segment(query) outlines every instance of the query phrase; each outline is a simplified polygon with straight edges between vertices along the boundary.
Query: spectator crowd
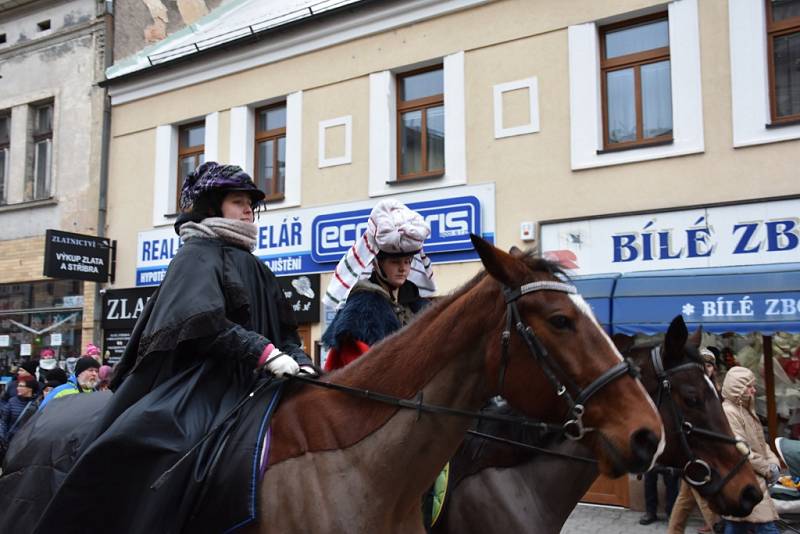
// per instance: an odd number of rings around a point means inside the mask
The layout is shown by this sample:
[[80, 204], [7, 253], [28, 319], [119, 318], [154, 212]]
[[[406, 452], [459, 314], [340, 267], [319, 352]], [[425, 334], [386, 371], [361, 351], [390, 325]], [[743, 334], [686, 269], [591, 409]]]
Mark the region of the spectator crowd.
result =
[[69, 395], [89, 393], [100, 390], [107, 389], [112, 367], [102, 364], [102, 354], [98, 347], [90, 343], [82, 356], [65, 360], [60, 365], [53, 350], [47, 347], [41, 351], [38, 359], [30, 359], [16, 363], [0, 371], [0, 377], [6, 376], [5, 388], [0, 396], [0, 464], [10, 444], [17, 432], [37, 411], [44, 410], [50, 401]]

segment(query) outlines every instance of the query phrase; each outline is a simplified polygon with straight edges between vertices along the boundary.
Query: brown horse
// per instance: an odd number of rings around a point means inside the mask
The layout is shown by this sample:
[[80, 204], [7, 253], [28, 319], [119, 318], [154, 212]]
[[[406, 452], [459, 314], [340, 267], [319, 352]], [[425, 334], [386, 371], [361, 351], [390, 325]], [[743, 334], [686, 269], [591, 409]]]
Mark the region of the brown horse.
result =
[[[569, 418], [582, 420], [601, 471], [614, 476], [648, 469], [663, 445], [663, 427], [654, 406], [641, 384], [627, 372], [618, 351], [596, 322], [584, 300], [559, 278], [557, 266], [514, 250], [509, 255], [473, 235], [473, 244], [487, 270], [419, 316], [412, 325], [373, 347], [367, 355], [343, 369], [325, 377], [325, 381], [408, 399], [424, 399], [424, 403], [471, 411], [478, 410], [491, 397], [501, 393], [517, 410], [532, 418], [561, 422], [566, 397], [587, 402], [581, 411], [569, 405]], [[268, 468], [260, 487], [260, 521], [247, 532], [272, 533], [312, 532], [381, 533], [423, 533], [420, 498], [462, 441], [471, 419], [404, 409], [323, 388], [305, 387], [286, 396], [272, 422]], [[507, 313], [512, 315], [518, 331], [503, 336], [509, 329]], [[563, 383], [568, 385], [559, 396], [554, 388]]]
[[[640, 366], [645, 387], [659, 405], [666, 432], [666, 449], [658, 460], [660, 465], [686, 470], [684, 476], [693, 480], [696, 488], [716, 512], [726, 515], [746, 516], [761, 499], [754, 473], [741, 449], [736, 446], [716, 392], [704, 373], [697, 349], [701, 338], [699, 329], [690, 339], [683, 318], [679, 316], [670, 324], [663, 346], [655, 357], [651, 347], [633, 347], [633, 339], [626, 336], [614, 336], [614, 342]], [[451, 462], [450, 471], [451, 484], [440, 516], [431, 531], [435, 533], [484, 534], [512, 532], [546, 534], [559, 532], [574, 507], [598, 476], [596, 463], [536, 452], [470, 435], [465, 440]], [[536, 442], [537, 436], [494, 423], [479, 424], [479, 431], [526, 443]], [[552, 452], [580, 457], [590, 456], [592, 451], [580, 443], [562, 441], [546, 445]], [[687, 427], [675, 423], [679, 418], [693, 425], [692, 432], [685, 433]], [[658, 394], [667, 378], [671, 387]], [[502, 413], [509, 413], [508, 408], [501, 408]]]

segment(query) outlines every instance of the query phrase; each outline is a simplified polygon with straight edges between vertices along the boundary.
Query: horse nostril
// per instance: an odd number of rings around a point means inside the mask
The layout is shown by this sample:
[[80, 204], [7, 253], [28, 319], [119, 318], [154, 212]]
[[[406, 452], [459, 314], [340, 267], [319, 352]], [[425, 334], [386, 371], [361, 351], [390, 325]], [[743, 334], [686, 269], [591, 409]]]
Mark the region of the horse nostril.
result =
[[633, 459], [632, 458], [631, 472], [637, 473], [646, 471], [650, 466], [654, 456], [658, 450], [659, 440], [655, 433], [648, 429], [642, 429], [635, 431], [631, 438], [631, 448]]
[[742, 510], [742, 516], [746, 516], [750, 514], [753, 509], [763, 498], [762, 493], [753, 485], [749, 484], [743, 490], [740, 497], [740, 505]]

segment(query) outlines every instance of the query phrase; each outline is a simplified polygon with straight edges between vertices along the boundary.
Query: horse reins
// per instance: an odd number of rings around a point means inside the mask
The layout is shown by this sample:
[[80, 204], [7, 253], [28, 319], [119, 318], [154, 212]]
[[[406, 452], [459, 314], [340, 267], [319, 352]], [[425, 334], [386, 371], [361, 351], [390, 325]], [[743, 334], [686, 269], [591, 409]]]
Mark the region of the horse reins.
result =
[[638, 377], [638, 369], [629, 360], [625, 360], [607, 370], [582, 390], [572, 383], [569, 384], [577, 394], [574, 399], [567, 388], [557, 376], [557, 372], [566, 377], [561, 368], [550, 356], [531, 328], [522, 322], [516, 302], [523, 295], [537, 291], [547, 290], [573, 294], [578, 294], [575, 286], [563, 282], [551, 281], [539, 281], [526, 284], [514, 290], [504, 288], [506, 307], [506, 327], [501, 336], [502, 350], [501, 365], [498, 378], [499, 391], [502, 391], [509, 355], [508, 350], [511, 334], [511, 326], [515, 326], [532, 355], [539, 363], [558, 396], [565, 399], [569, 408], [566, 422], [559, 424], [551, 424], [521, 416], [490, 414], [424, 403], [421, 390], [413, 400], [330, 382], [325, 382], [299, 375], [289, 376], [290, 379], [368, 399], [390, 405], [417, 411], [418, 415], [423, 412], [456, 416], [515, 424], [536, 428], [546, 432], [557, 432], [572, 440], [580, 440], [588, 430], [584, 427], [582, 419], [585, 404], [591, 397], [608, 384], [618, 378], [627, 375]]
[[473, 430], [467, 430], [467, 434], [471, 435], [484, 440], [500, 443], [535, 452], [543, 453], [549, 455], [571, 460], [581, 461], [586, 463], [597, 464], [598, 460], [592, 458], [565, 453], [519, 441], [506, 438]]
[[[680, 372], [698, 370], [705, 376], [705, 370], [703, 365], [693, 362], [685, 363], [669, 369], [664, 369], [660, 346], [656, 346], [651, 349], [650, 358], [655, 372], [658, 384], [657, 397], [657, 406], [660, 407], [663, 399], [666, 398], [676, 429], [679, 433], [681, 446], [685, 454], [689, 459], [682, 470], [682, 476], [691, 485], [697, 488], [702, 488], [712, 494], [718, 493], [748, 461], [750, 450], [746, 443], [742, 440], [703, 428], [697, 427], [685, 419], [683, 413], [677, 405], [671, 395], [672, 387], [671, 377]], [[734, 445], [743, 454], [741, 458], [731, 470], [715, 484], [705, 488], [713, 479], [714, 470], [707, 462], [697, 457], [691, 449], [688, 440], [691, 435]]]
[[[506, 307], [506, 325], [501, 337], [502, 347], [501, 365], [498, 378], [498, 392], [502, 395], [509, 354], [509, 349], [512, 325], [522, 338], [531, 354], [539, 364], [557, 395], [565, 400], [568, 406], [567, 419], [562, 425], [561, 430], [568, 439], [580, 440], [587, 431], [582, 420], [588, 400], [604, 387], [618, 378], [627, 375], [638, 378], [639, 374], [636, 366], [626, 359], [605, 371], [585, 388], [581, 389], [571, 381], [561, 367], [551, 357], [530, 326], [523, 323], [517, 305], [517, 300], [524, 295], [541, 290], [557, 291], [569, 294], [577, 294], [576, 287], [568, 283], [553, 281], [539, 281], [525, 284], [514, 290], [504, 288]], [[568, 389], [558, 375], [564, 377], [571, 387]], [[574, 399], [569, 390], [576, 392]]]

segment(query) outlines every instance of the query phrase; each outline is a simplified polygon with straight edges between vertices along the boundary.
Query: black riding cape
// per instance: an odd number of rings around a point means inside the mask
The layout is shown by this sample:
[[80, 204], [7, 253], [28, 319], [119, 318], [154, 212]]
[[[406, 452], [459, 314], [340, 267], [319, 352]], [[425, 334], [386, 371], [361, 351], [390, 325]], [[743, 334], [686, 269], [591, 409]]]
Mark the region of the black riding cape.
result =
[[35, 532], [84, 533], [118, 532], [135, 533], [179, 533], [190, 516], [215, 445], [213, 437], [175, 470], [157, 490], [152, 484], [210, 430], [220, 424], [227, 413], [255, 387], [254, 368], [263, 350], [270, 342], [304, 366], [312, 363], [301, 349], [293, 314], [272, 272], [249, 252], [215, 239], [194, 238], [186, 242], [172, 261], [162, 284], [144, 308], [110, 386], [116, 391], [107, 409], [93, 426], [82, 447], [82, 453], [39, 521]]

